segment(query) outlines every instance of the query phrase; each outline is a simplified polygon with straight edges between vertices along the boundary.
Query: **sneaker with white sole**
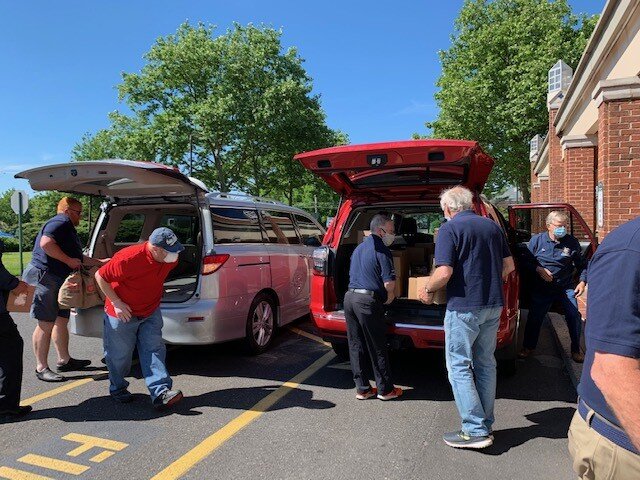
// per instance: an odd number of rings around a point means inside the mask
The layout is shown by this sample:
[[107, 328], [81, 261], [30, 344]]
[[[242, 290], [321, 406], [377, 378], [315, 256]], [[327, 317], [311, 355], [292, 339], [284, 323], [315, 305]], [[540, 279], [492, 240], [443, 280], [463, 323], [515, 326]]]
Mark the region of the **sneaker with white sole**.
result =
[[403, 394], [403, 390], [402, 389], [398, 387], [394, 387], [394, 389], [389, 392], [385, 394], [377, 394], [377, 398], [384, 401], [395, 399], [399, 397]]
[[375, 388], [369, 388], [369, 389], [363, 392], [357, 392], [356, 397], [357, 400], [364, 400], [372, 398], [376, 396], [377, 394], [377, 389]]
[[471, 449], [481, 449], [489, 447], [493, 444], [493, 435], [481, 436], [471, 436], [461, 431], [446, 433], [443, 437], [444, 442], [449, 446], [454, 448]]

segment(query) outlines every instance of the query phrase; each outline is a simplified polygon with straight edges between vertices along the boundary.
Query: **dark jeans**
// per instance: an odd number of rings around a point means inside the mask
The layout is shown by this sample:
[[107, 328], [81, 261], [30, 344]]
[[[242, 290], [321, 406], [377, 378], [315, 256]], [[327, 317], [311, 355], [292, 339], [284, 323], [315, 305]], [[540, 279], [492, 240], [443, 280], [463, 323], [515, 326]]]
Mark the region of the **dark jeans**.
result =
[[0, 314], [0, 411], [5, 410], [14, 410], [19, 406], [23, 369], [23, 341], [14, 322], [8, 314]]
[[347, 292], [344, 301], [344, 309], [347, 327], [347, 334], [352, 371], [357, 389], [360, 393], [367, 391], [370, 387], [370, 379], [374, 377], [379, 393], [386, 394], [395, 388], [391, 378], [390, 365], [386, 343], [386, 332], [387, 328], [383, 318], [383, 303], [369, 296], [352, 292]]
[[577, 304], [573, 288], [553, 290], [549, 289], [532, 292], [530, 308], [524, 334], [523, 347], [529, 349], [535, 349], [538, 339], [542, 323], [545, 316], [554, 302], [559, 301], [562, 305], [570, 336], [571, 342], [571, 353], [580, 352], [580, 340], [582, 319]]

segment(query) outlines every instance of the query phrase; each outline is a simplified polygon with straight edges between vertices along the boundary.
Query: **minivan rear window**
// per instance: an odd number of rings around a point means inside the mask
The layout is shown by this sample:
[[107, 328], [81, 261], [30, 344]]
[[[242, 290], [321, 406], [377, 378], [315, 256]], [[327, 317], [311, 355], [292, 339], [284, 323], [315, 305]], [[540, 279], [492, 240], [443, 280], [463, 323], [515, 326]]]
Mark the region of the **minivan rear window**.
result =
[[402, 169], [386, 172], [367, 172], [367, 174], [355, 175], [350, 179], [355, 188], [363, 188], [389, 186], [443, 185], [451, 185], [463, 183], [466, 179], [466, 166], [458, 165], [452, 166], [444, 166], [436, 168]]
[[249, 243], [263, 243], [263, 239], [258, 217], [257, 211], [252, 209], [236, 208], [214, 208], [210, 208], [214, 234], [214, 244]]
[[300, 244], [300, 239], [298, 236], [291, 217], [288, 213], [279, 211], [262, 211], [262, 217], [269, 239], [269, 243], [289, 244], [293, 245]]

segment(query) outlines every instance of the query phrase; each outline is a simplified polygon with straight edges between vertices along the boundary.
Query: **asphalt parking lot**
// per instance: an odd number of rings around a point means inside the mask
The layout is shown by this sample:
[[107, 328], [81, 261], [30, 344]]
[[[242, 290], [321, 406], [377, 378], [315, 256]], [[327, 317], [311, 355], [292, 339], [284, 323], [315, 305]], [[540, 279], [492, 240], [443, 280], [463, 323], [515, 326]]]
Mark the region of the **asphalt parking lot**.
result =
[[495, 445], [481, 452], [453, 450], [442, 443], [441, 434], [460, 427], [441, 352], [398, 352], [391, 357], [397, 384], [407, 389], [401, 401], [384, 402], [378, 400], [356, 401], [349, 366], [335, 357], [330, 349], [313, 337], [313, 325], [304, 320], [281, 332], [273, 349], [259, 357], [244, 356], [236, 343], [203, 347], [171, 347], [167, 362], [177, 388], [183, 389], [186, 398], [171, 412], [154, 412], [138, 368], [132, 368], [131, 392], [137, 397], [132, 404], [117, 404], [108, 396], [108, 382], [101, 363], [101, 340], [71, 336], [72, 355], [94, 361], [90, 370], [76, 373], [64, 384], [49, 384], [36, 380], [30, 342], [33, 324], [25, 314], [14, 317], [26, 342], [23, 399], [34, 406], [34, 412], [19, 422], [0, 424], [0, 478], [18, 479], [67, 478], [158, 479], [183, 478], [251, 479], [370, 478], [407, 479], [508, 479], [573, 478], [566, 446], [566, 434], [577, 396], [547, 327], [543, 331], [536, 355], [522, 362], [516, 376], [499, 378], [496, 408]]

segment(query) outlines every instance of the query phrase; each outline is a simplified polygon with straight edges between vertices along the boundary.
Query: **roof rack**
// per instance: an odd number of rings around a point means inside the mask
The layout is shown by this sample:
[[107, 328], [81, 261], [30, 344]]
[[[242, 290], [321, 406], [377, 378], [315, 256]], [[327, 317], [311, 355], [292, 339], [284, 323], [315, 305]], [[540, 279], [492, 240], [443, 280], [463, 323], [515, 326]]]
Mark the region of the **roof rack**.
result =
[[278, 205], [286, 205], [279, 201], [272, 199], [264, 197], [256, 196], [250, 194], [239, 192], [209, 192], [209, 196], [210, 195], [215, 198], [234, 199], [248, 200], [257, 203], [268, 203]]

